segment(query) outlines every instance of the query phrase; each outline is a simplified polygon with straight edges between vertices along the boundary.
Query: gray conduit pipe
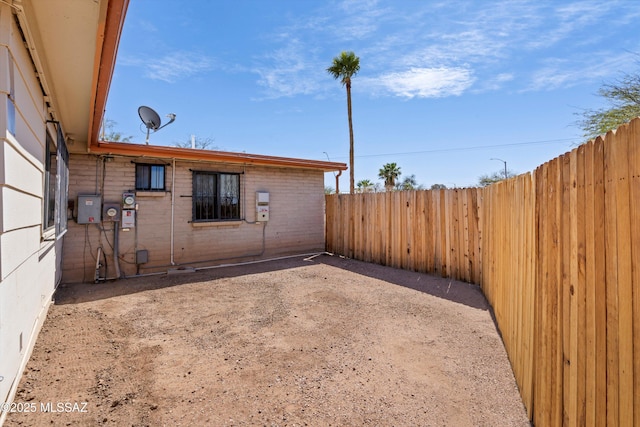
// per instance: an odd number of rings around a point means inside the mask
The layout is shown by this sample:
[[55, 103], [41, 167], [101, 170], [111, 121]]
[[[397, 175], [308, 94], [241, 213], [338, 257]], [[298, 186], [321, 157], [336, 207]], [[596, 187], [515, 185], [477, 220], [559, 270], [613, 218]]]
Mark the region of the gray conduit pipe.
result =
[[116, 278], [122, 278], [123, 276], [120, 269], [119, 260], [119, 223], [114, 221], [114, 238], [113, 253], [115, 272]]

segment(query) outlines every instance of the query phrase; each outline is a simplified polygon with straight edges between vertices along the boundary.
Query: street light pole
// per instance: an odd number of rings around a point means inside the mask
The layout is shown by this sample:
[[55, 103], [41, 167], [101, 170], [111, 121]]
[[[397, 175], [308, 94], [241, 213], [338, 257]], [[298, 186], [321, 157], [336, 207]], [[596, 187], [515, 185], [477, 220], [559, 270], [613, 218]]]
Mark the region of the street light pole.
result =
[[506, 179], [508, 178], [507, 163], [506, 161], [498, 158], [492, 158], [489, 160], [495, 160], [500, 161], [504, 163], [504, 179]]

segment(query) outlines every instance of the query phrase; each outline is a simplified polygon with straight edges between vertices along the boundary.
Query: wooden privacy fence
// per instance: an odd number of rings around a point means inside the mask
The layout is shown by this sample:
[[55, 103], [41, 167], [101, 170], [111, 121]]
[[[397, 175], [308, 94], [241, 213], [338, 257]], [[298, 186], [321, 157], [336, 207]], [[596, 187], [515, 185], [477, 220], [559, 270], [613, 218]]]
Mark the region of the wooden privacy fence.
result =
[[479, 284], [494, 310], [522, 397], [530, 418], [536, 426], [581, 425], [640, 426], [640, 216], [635, 210], [640, 204], [640, 118], [541, 166], [533, 172], [483, 188], [425, 191], [412, 191], [326, 196], [327, 251], [366, 261], [443, 276]]
[[479, 252], [481, 234], [478, 228], [478, 195], [480, 188], [467, 190], [407, 191], [330, 196], [326, 197], [327, 245], [328, 250], [361, 260], [417, 271], [436, 273], [476, 283], [480, 278], [481, 269]]

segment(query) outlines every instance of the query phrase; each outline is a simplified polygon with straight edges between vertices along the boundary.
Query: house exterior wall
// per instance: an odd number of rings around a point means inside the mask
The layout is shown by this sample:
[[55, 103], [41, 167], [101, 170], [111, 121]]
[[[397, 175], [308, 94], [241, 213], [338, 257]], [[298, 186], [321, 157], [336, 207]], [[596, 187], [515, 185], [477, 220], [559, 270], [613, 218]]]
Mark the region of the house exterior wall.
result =
[[[77, 200], [78, 195], [100, 194], [103, 202], [122, 203], [122, 193], [135, 190], [135, 162], [165, 164], [165, 192], [135, 192], [138, 209], [136, 213], [136, 226], [128, 231], [118, 229], [120, 269], [124, 276], [165, 271], [182, 266], [201, 266], [324, 250], [324, 175], [321, 170], [244, 165], [221, 164], [175, 160], [175, 178], [172, 160], [146, 159], [72, 154], [70, 160], [69, 200]], [[114, 222], [84, 225], [71, 220], [65, 242], [63, 282], [94, 281], [98, 246], [106, 253], [107, 272], [101, 271], [101, 277], [114, 277], [116, 273], [113, 258]], [[240, 173], [241, 221], [192, 223], [192, 171]], [[270, 193], [270, 220], [265, 223], [256, 223], [256, 191], [265, 191]], [[148, 262], [139, 266], [135, 264], [137, 250], [148, 250]], [[173, 199], [173, 260], [175, 265], [171, 265], [172, 201]]]
[[47, 125], [47, 109], [41, 86], [35, 74], [32, 62], [9, 6], [0, 2], [0, 403], [11, 400], [52, 298], [55, 287], [62, 246], [62, 235], [56, 235], [56, 226], [43, 230], [44, 217], [46, 136], [48, 129], [55, 142], [56, 131], [53, 125]]

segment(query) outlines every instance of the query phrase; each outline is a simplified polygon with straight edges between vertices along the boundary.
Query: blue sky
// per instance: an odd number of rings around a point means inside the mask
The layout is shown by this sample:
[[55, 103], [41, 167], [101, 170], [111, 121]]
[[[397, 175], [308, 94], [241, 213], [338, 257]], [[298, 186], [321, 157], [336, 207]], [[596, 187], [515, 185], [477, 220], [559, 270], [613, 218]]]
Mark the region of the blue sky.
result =
[[[353, 50], [360, 58], [361, 70], [353, 79], [353, 116], [355, 140], [355, 178], [382, 183], [377, 174], [384, 163], [395, 162], [401, 167], [402, 177], [413, 174], [427, 188], [436, 183], [460, 187], [476, 184], [480, 175], [502, 170], [501, 158], [516, 173], [526, 172], [584, 142], [577, 121], [582, 110], [607, 106], [597, 94], [599, 86], [640, 69], [640, 1], [579, 1], [482, 1], [354, 0], [350, 1], [282, 0], [192, 1], [130, 0], [105, 116], [117, 123], [115, 129], [143, 144], [147, 133], [136, 112], [140, 105], [150, 106], [162, 116], [175, 112], [177, 121], [149, 137], [152, 145], [171, 145], [189, 140], [191, 135], [211, 140], [219, 150], [348, 162], [349, 140], [345, 88], [325, 71], [342, 50]], [[348, 171], [341, 177], [341, 191], [348, 191]], [[325, 175], [326, 185], [336, 186], [332, 173]]]

